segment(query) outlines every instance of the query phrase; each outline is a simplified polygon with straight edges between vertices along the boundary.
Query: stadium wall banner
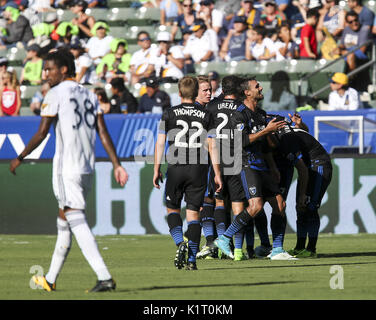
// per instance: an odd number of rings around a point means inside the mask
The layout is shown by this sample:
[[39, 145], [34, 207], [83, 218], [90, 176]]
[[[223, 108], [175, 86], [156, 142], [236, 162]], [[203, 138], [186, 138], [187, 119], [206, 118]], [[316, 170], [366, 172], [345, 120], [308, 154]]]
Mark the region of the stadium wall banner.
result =
[[[88, 222], [95, 235], [138, 234], [169, 234], [166, 218], [166, 210], [163, 199], [164, 184], [160, 190], [153, 188], [152, 180], [153, 174], [153, 165], [146, 162], [122, 162], [129, 174], [129, 180], [124, 189], [117, 185], [113, 178], [112, 166], [109, 161], [96, 162], [95, 177], [92, 190], [88, 195], [86, 213]], [[58, 211], [57, 204], [52, 189], [52, 165], [51, 161], [26, 162], [17, 169], [17, 175], [13, 176], [9, 171], [9, 161], [1, 161], [0, 166], [0, 234], [56, 234], [56, 219]], [[320, 210], [321, 222], [320, 231], [325, 233], [346, 234], [355, 234], [361, 232], [376, 233], [376, 177], [374, 169], [376, 165], [376, 158], [333, 158], [333, 179], [323, 199]], [[297, 181], [295, 176], [292, 183], [287, 201], [287, 233], [296, 232], [295, 193]], [[271, 208], [266, 206], [267, 215], [270, 219]], [[185, 219], [184, 206], [184, 201], [182, 214]], [[161, 171], [166, 172], [165, 164]], [[184, 230], [186, 225], [184, 218]]]

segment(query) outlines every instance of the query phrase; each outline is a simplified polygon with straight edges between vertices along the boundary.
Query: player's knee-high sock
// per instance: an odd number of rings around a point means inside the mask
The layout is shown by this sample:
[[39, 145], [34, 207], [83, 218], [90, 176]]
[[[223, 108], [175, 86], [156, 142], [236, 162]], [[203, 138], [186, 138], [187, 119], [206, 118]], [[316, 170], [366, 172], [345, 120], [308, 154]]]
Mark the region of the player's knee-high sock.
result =
[[301, 250], [305, 248], [305, 246], [307, 235], [307, 220], [306, 213], [304, 212], [297, 211], [297, 218], [296, 222], [297, 232], [297, 240], [295, 248], [297, 250]]
[[200, 242], [201, 233], [201, 229], [200, 222], [197, 220], [193, 220], [189, 222], [188, 223], [188, 229], [187, 233], [188, 237], [188, 262], [194, 262], [196, 261], [196, 257], [198, 250]]
[[312, 252], [316, 252], [316, 245], [318, 237], [320, 226], [320, 218], [317, 209], [316, 210], [310, 211], [308, 213], [308, 217], [307, 221], [308, 227], [307, 225], [308, 233], [308, 239], [307, 250], [311, 251]]
[[222, 235], [226, 230], [226, 212], [224, 207], [222, 206], [216, 206], [214, 212], [214, 217], [217, 231], [218, 237]]
[[70, 250], [71, 246], [72, 235], [68, 222], [58, 217], [57, 220], [57, 238], [55, 247], [50, 266], [48, 273], [46, 275], [46, 280], [50, 283], [55, 283], [56, 280], [62, 268], [68, 254]]
[[106, 266], [100, 253], [98, 248], [97, 243], [88, 225], [86, 220], [85, 215], [82, 211], [77, 210], [71, 211], [65, 213], [66, 218], [80, 248], [84, 256], [93, 270], [96, 274], [99, 280], [108, 280], [112, 278]]
[[245, 235], [247, 250], [253, 250], [254, 248], [254, 219], [251, 219], [247, 225], [246, 226], [244, 231]]
[[261, 243], [261, 245], [265, 247], [269, 247], [271, 246], [268, 233], [267, 224], [267, 218], [264, 209], [262, 209], [256, 216], [254, 219], [255, 226], [259, 236]]
[[171, 213], [169, 213], [167, 217], [167, 221], [169, 228], [170, 233], [174, 241], [177, 246], [182, 242], [184, 241], [183, 236], [183, 222], [179, 213], [175, 212]]
[[273, 248], [283, 247], [284, 238], [286, 225], [286, 217], [281, 215], [282, 214], [272, 214], [271, 219], [271, 226], [273, 242]]
[[229, 238], [232, 238], [234, 234], [235, 234], [240, 230], [246, 226], [252, 217], [248, 214], [247, 210], [245, 210], [240, 213], [240, 214], [237, 215], [229, 227], [225, 232], [223, 235]]
[[234, 245], [235, 249], [242, 249], [244, 240], [244, 227], [237, 232], [235, 233], [234, 238]]
[[211, 203], [205, 203], [204, 201], [203, 208], [200, 213], [201, 222], [204, 235], [206, 239], [207, 244], [209, 244], [213, 243], [214, 239], [214, 205]]

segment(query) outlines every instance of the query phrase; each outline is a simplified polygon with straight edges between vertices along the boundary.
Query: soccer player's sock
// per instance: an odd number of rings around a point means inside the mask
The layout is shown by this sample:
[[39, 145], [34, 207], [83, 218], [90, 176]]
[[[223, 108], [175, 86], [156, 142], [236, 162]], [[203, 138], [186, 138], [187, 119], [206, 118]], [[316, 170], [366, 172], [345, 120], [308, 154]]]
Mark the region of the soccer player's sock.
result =
[[251, 219], [247, 225], [246, 226], [244, 232], [245, 236], [246, 244], [248, 250], [251, 249], [253, 250], [254, 246], [254, 219]]
[[169, 228], [170, 233], [174, 241], [177, 246], [182, 242], [184, 241], [183, 236], [183, 222], [179, 213], [175, 212], [171, 212], [173, 213], [169, 213], [167, 217], [167, 221]]
[[316, 209], [315, 211], [311, 212], [309, 212], [308, 223], [308, 239], [307, 250], [311, 251], [312, 252], [316, 252], [316, 245], [318, 237], [320, 226], [320, 218], [318, 213]]
[[305, 248], [305, 246], [307, 235], [307, 227], [306, 214], [303, 212], [301, 212], [297, 211], [297, 218], [296, 222], [297, 232], [297, 240], [295, 248], [295, 250], [301, 250]]
[[254, 219], [255, 226], [259, 236], [261, 243], [261, 245], [265, 247], [269, 247], [271, 246], [268, 233], [267, 224], [267, 218], [264, 209], [262, 209], [256, 216]]
[[228, 228], [223, 235], [231, 239], [236, 233], [246, 226], [252, 217], [248, 214], [247, 210], [243, 210], [240, 214], [237, 215], [231, 224]]
[[286, 217], [279, 214], [272, 214], [271, 219], [271, 226], [273, 242], [273, 248], [283, 247], [284, 238], [286, 225]]
[[201, 222], [204, 235], [206, 239], [207, 244], [209, 244], [213, 243], [214, 239], [214, 206], [212, 203], [208, 203], [204, 202], [203, 207], [203, 208], [200, 213]]
[[47, 281], [52, 284], [55, 282], [62, 268], [71, 247], [72, 234], [69, 228], [68, 222], [58, 217], [57, 220], [57, 238], [48, 273], [45, 276]]
[[242, 228], [242, 229], [235, 233], [234, 238], [234, 245], [235, 249], [242, 249], [244, 240], [244, 228]]
[[214, 217], [217, 231], [218, 237], [222, 235], [223, 235], [226, 230], [226, 212], [224, 207], [222, 206], [216, 206], [214, 212]]
[[188, 223], [188, 233], [187, 231], [188, 237], [188, 262], [194, 262], [196, 261], [196, 257], [198, 250], [200, 242], [201, 233], [201, 229], [200, 222], [197, 220], [193, 220], [189, 222]]
[[78, 210], [73, 210], [65, 213], [66, 218], [80, 248], [84, 256], [93, 270], [96, 274], [99, 280], [108, 280], [112, 278], [106, 266], [100, 253], [95, 239], [88, 225], [86, 220], [85, 215], [82, 211]]

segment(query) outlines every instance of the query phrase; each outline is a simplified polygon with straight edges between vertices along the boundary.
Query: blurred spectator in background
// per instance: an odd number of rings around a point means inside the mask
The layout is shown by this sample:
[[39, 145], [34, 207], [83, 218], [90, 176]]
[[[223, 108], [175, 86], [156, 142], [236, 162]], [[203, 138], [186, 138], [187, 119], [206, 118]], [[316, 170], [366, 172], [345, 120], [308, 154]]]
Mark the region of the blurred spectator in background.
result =
[[263, 104], [262, 108], [266, 111], [296, 110], [297, 106], [297, 102], [295, 96], [291, 93], [290, 86], [290, 80], [288, 74], [284, 71], [279, 71], [274, 73], [271, 79], [271, 87], [264, 95]]
[[49, 90], [50, 88], [50, 86], [48, 82], [44, 82], [41, 87], [40, 91], [38, 90], [33, 96], [31, 100], [30, 107], [31, 111], [36, 115], [40, 115], [41, 107], [43, 101], [45, 96]]
[[17, 42], [21, 42], [25, 47], [27, 43], [33, 38], [33, 33], [27, 18], [20, 14], [19, 10], [12, 7], [8, 6], [3, 12], [2, 14], [6, 21], [6, 29], [7, 35], [2, 35], [0, 39], [0, 47], [3, 46], [9, 47], [16, 46]]
[[76, 44], [79, 40], [78, 38], [79, 30], [78, 26], [74, 25], [70, 22], [63, 21], [61, 22], [60, 22], [56, 29], [56, 35], [58, 36], [57, 41], [56, 47], [58, 48], [61, 47], [65, 47], [69, 49], [72, 44]]
[[146, 92], [140, 99], [138, 109], [138, 113], [151, 113], [162, 114], [165, 109], [171, 107], [170, 96], [165, 92], [159, 89], [159, 84], [158, 79], [154, 77], [146, 78]]
[[96, 72], [99, 78], [106, 82], [110, 82], [112, 78], [116, 77], [121, 78], [124, 82], [128, 81], [129, 74], [127, 78], [126, 74], [129, 70], [131, 58], [131, 54], [127, 53], [128, 45], [127, 41], [124, 39], [114, 38], [110, 44], [111, 52], [104, 56], [101, 61], [96, 68]]
[[149, 77], [153, 69], [153, 67], [150, 63], [154, 56], [156, 56], [158, 52], [158, 48], [151, 46], [151, 38], [148, 32], [144, 31], [140, 31], [137, 36], [137, 42], [141, 49], [133, 53], [131, 58], [130, 63], [131, 83], [132, 85], [138, 82], [142, 78]]
[[24, 85], [40, 85], [42, 82], [42, 78], [43, 60], [39, 57], [40, 48], [38, 44], [33, 44], [27, 48], [27, 53], [26, 57], [24, 61], [24, 66], [21, 73], [20, 79], [20, 83]]
[[306, 18], [307, 12], [309, 9], [309, 0], [294, 0], [290, 3], [295, 9], [292, 13], [288, 20], [290, 25], [292, 38], [295, 42], [299, 37], [300, 39], [300, 33], [301, 29], [306, 23]]
[[247, 19], [247, 24], [252, 27], [254, 27], [260, 24], [261, 11], [257, 10], [254, 6], [254, 1], [252, 0], [242, 0], [241, 3], [241, 8], [232, 19], [228, 25], [228, 29], [232, 29], [233, 27], [235, 16], [245, 16]]
[[96, 76], [94, 71], [92, 67], [93, 66], [93, 62], [86, 52], [80, 43], [77, 43], [70, 46], [70, 50], [73, 55], [75, 59], [75, 67], [76, 75], [75, 79], [78, 83], [85, 84], [94, 84], [96, 80]]
[[201, 1], [200, 2], [200, 8], [198, 14], [198, 18], [202, 19], [204, 20], [206, 24], [208, 29], [213, 29], [218, 35], [223, 25], [223, 21], [224, 17], [223, 13], [219, 10], [215, 9], [214, 2], [213, 0], [203, 0]]
[[166, 31], [162, 31], [164, 32], [159, 32], [156, 39], [159, 45], [158, 51], [156, 55], [151, 58], [150, 63], [154, 68], [156, 76], [163, 78], [168, 77], [172, 77], [178, 79], [182, 78], [184, 76], [183, 72], [184, 62], [184, 56], [182, 48], [179, 46], [171, 46], [171, 34]]
[[189, 37], [183, 52], [184, 52], [185, 59], [193, 58], [194, 63], [200, 63], [204, 61], [208, 61], [215, 60], [218, 55], [218, 39], [217, 35], [215, 31], [211, 29], [207, 29], [205, 22], [201, 19], [197, 19], [191, 29], [194, 33]]
[[273, 42], [270, 38], [266, 37], [266, 29], [262, 26], [257, 26], [247, 32], [248, 36], [246, 44], [246, 60], [270, 60], [276, 56], [275, 47]]
[[14, 1], [8, 0], [0, 0], [0, 13], [2, 13], [8, 6], [12, 7], [16, 9], [18, 9], [18, 5]]
[[349, 82], [348, 78], [346, 74], [337, 72], [332, 76], [330, 86], [332, 91], [330, 92], [328, 100], [328, 110], [354, 110], [358, 109], [362, 107], [362, 103], [361, 103], [358, 91], [354, 89], [349, 87]]
[[1, 107], [0, 112], [0, 116], [18, 116], [21, 106], [21, 100], [20, 96], [21, 96], [19, 83], [17, 79], [17, 75], [15, 69], [11, 70], [9, 68], [2, 77], [2, 82], [3, 86], [0, 90], [0, 103]]
[[193, 24], [196, 18], [196, 11], [193, 10], [193, 5], [192, 0], [183, 0], [181, 5], [183, 10], [183, 14], [179, 15], [175, 21], [174, 20], [173, 26], [171, 30], [172, 40], [174, 40], [179, 29], [183, 34], [183, 31], [190, 28]]
[[88, 2], [88, 8], [107, 8], [107, 0], [84, 0]]
[[111, 105], [106, 92], [104, 88], [99, 87], [95, 87], [97, 88], [94, 88], [94, 92], [97, 96], [102, 112], [106, 114], [110, 112], [111, 106]]
[[276, 55], [275, 60], [280, 61], [287, 59], [295, 59], [299, 57], [299, 48], [297, 44], [292, 40], [290, 29], [287, 23], [285, 21], [278, 29], [277, 33], [278, 35], [278, 39], [274, 44]]
[[107, 34], [109, 31], [109, 27], [107, 23], [103, 21], [97, 21], [94, 25], [91, 31], [94, 36], [89, 39], [86, 45], [86, 51], [91, 59], [94, 61], [94, 65], [98, 65], [103, 57], [110, 52], [110, 44], [113, 39], [113, 37]]
[[222, 94], [222, 89], [220, 75], [215, 71], [211, 71], [208, 73], [208, 77], [211, 85], [212, 90], [212, 94], [211, 98], [213, 99], [213, 98], [217, 97]]
[[77, 17], [73, 18], [71, 22], [79, 28], [79, 32], [78, 36], [79, 38], [87, 41], [87, 40], [94, 35], [91, 33], [91, 29], [92, 29], [96, 21], [94, 17], [86, 14], [85, 11], [88, 7], [88, 3], [84, 0], [76, 0], [73, 4], [71, 8], [70, 7], [71, 11], [77, 15]]
[[299, 48], [299, 52], [300, 58], [316, 59], [318, 56], [317, 47], [318, 45], [316, 35], [316, 27], [318, 22], [319, 16], [319, 12], [315, 9], [309, 9], [307, 12], [306, 23], [302, 29], [300, 39], [301, 37], [301, 42]]
[[171, 26], [173, 23], [178, 17], [180, 15], [183, 13], [179, 0], [162, 0], [160, 6], [160, 25], [162, 25]]
[[227, 37], [223, 41], [219, 55], [222, 60], [227, 61], [238, 61], [245, 60], [246, 50], [247, 28], [248, 27], [245, 16], [236, 16], [234, 19], [234, 28], [229, 30]]
[[347, 4], [350, 10], [351, 11], [355, 11], [358, 15], [359, 19], [359, 23], [362, 25], [372, 27], [375, 15], [374, 14], [370, 9], [365, 6], [362, 5], [362, 0], [348, 0]]
[[[338, 5], [339, 0], [323, 0], [323, 7], [320, 11], [320, 16], [319, 21], [317, 26], [317, 30], [322, 31], [325, 26], [328, 31], [335, 39], [339, 39], [345, 26], [345, 16], [346, 12]], [[322, 41], [322, 38], [317, 40]]]
[[1, 89], [3, 85], [2, 82], [2, 78], [3, 76], [6, 72], [8, 67], [8, 63], [9, 63], [7, 58], [5, 57], [0, 57], [0, 89]]
[[263, 26], [266, 28], [267, 32], [267, 36], [270, 36], [269, 37], [274, 33], [275, 33], [278, 27], [281, 26], [282, 22], [286, 19], [284, 14], [279, 12], [277, 6], [276, 2], [273, 0], [267, 0], [263, 3], [264, 9], [260, 17], [260, 20], [259, 25]]
[[133, 113], [137, 112], [138, 104], [137, 100], [129, 90], [125, 87], [123, 79], [119, 78], [113, 78], [111, 81], [111, 86], [112, 96], [110, 100], [111, 107], [109, 113]]

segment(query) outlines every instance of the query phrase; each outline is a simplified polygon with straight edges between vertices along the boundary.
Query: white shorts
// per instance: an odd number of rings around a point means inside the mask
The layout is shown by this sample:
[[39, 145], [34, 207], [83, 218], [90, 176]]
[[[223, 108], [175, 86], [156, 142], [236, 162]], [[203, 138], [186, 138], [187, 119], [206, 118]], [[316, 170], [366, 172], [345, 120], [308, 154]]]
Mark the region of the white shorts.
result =
[[53, 174], [53, 190], [58, 203], [60, 209], [67, 207], [75, 209], [85, 210], [86, 206], [86, 198], [91, 189], [93, 175], [91, 174], [74, 175], [70, 176], [65, 175]]

